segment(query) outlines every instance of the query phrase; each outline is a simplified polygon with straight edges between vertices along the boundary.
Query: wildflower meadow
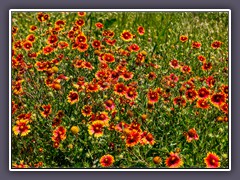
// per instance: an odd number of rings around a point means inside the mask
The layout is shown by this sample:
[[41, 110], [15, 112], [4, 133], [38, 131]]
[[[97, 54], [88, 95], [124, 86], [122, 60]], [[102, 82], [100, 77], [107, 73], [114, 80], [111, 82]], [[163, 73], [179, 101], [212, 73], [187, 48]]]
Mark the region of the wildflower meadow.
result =
[[229, 12], [95, 12], [56, 12], [51, 11], [41, 12], [11, 12], [11, 60], [11, 125], [10, 129], [11, 143], [11, 162], [12, 168], [99, 168], [103, 169], [144, 168], [164, 169], [175, 168], [195, 169], [200, 168], [229, 168], [229, 72]]

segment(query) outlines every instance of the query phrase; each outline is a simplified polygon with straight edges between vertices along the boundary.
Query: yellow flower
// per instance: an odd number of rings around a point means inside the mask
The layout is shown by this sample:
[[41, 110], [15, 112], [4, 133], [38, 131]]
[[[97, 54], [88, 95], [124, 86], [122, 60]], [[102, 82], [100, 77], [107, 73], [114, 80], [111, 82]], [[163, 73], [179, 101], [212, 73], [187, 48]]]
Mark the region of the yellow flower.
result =
[[77, 126], [73, 126], [71, 127], [71, 131], [73, 134], [77, 134], [79, 131], [79, 127]]

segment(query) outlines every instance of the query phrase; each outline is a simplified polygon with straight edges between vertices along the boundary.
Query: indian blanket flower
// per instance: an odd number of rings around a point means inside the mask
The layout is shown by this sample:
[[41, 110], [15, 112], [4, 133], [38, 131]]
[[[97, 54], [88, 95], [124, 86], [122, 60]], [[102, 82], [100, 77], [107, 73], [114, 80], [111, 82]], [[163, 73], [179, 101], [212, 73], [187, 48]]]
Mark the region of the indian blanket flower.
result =
[[209, 97], [210, 93], [209, 90], [204, 87], [203, 87], [199, 89], [197, 93], [199, 98], [204, 98], [204, 99]]
[[152, 134], [146, 131], [144, 131], [143, 133], [142, 131], [140, 142], [141, 145], [146, 145], [147, 144], [154, 145], [155, 143], [155, 142], [154, 138]]
[[190, 89], [188, 90], [187, 90], [185, 94], [187, 99], [190, 101], [194, 101], [197, 97], [197, 93], [194, 89]]
[[191, 67], [187, 65], [185, 65], [181, 67], [181, 72], [186, 73], [187, 73], [187, 74], [191, 72]]
[[206, 83], [210, 88], [214, 86], [216, 81], [214, 77], [212, 76], [210, 76], [206, 78]]
[[109, 111], [111, 111], [115, 109], [115, 104], [113, 100], [112, 99], [108, 99], [110, 100], [105, 101], [104, 106], [105, 104], [105, 109]]
[[86, 16], [86, 12], [78, 12], [78, 16], [82, 17]]
[[140, 140], [141, 137], [139, 132], [134, 130], [132, 132], [127, 135], [126, 142], [126, 146], [128, 147], [132, 147], [138, 144]]
[[125, 96], [126, 98], [132, 100], [137, 99], [135, 98], [139, 95], [138, 94], [136, 90], [136, 88], [130, 87], [128, 87], [126, 91]]
[[87, 51], [88, 47], [88, 44], [86, 43], [79, 43], [77, 47], [77, 49], [81, 52], [83, 52]]
[[213, 41], [215, 42], [212, 42], [211, 46], [213, 49], [217, 49], [221, 47], [222, 43], [223, 42], [217, 41]]
[[199, 138], [199, 137], [196, 130], [194, 129], [196, 128], [191, 128], [193, 129], [189, 129], [188, 132], [185, 133], [186, 138], [187, 142], [191, 142], [193, 140], [198, 140]]
[[205, 62], [206, 61], [206, 57], [202, 55], [200, 55], [199, 54], [198, 59], [200, 62]]
[[82, 19], [78, 19], [75, 23], [76, 25], [82, 27], [85, 23], [86, 22]]
[[47, 55], [53, 52], [54, 49], [50, 46], [47, 46], [43, 48], [43, 54]]
[[127, 88], [123, 83], [119, 83], [115, 85], [114, 88], [114, 93], [120, 96], [124, 96], [127, 89]]
[[66, 139], [66, 128], [62, 126], [60, 126], [56, 128], [53, 132], [52, 141], [57, 142], [58, 142], [62, 141]]
[[154, 91], [151, 89], [150, 88], [147, 95], [148, 99], [149, 102], [154, 104], [154, 103], [158, 102], [159, 98], [159, 95], [157, 91]]
[[99, 29], [101, 29], [105, 26], [101, 23], [99, 22], [94, 25]]
[[199, 108], [204, 109], [208, 109], [210, 106], [207, 100], [205, 99], [200, 99], [197, 101], [197, 105], [195, 105]]
[[120, 36], [122, 40], [127, 41], [131, 41], [133, 39], [133, 35], [129, 32], [131, 31], [124, 30], [121, 34], [121, 36]]
[[13, 168], [28, 168], [29, 166], [27, 164], [26, 165], [22, 159], [19, 163], [13, 163]]
[[71, 104], [73, 104], [79, 101], [79, 97], [78, 93], [74, 91], [70, 91], [67, 97], [68, 102]]
[[26, 40], [32, 42], [32, 43], [35, 42], [36, 38], [35, 38], [34, 34], [29, 34], [26, 38]]
[[25, 41], [23, 44], [23, 48], [27, 51], [29, 51], [32, 47], [32, 42], [28, 41]]
[[186, 42], [188, 39], [188, 37], [184, 35], [181, 35], [180, 38], [181, 43], [182, 42]]
[[95, 121], [88, 127], [88, 131], [90, 135], [94, 135], [94, 137], [98, 137], [97, 138], [102, 136], [103, 134], [104, 122], [97, 120], [99, 121]]
[[210, 62], [208, 63], [204, 62], [202, 66], [202, 70], [206, 71], [212, 69], [212, 63]]
[[228, 103], [223, 103], [220, 107], [221, 110], [226, 114], [228, 114], [229, 109], [228, 108]]
[[168, 158], [166, 159], [165, 164], [167, 167], [172, 168], [178, 168], [182, 166], [183, 165], [183, 161], [182, 160], [178, 154], [179, 153], [176, 153], [170, 152], [170, 154]]
[[128, 49], [131, 51], [136, 52], [140, 50], [140, 48], [137, 44], [134, 44], [130, 45]]
[[87, 105], [83, 106], [83, 107], [81, 111], [83, 115], [83, 116], [87, 117], [92, 115], [92, 106], [88, 105]]
[[210, 101], [214, 106], [219, 107], [224, 103], [225, 103], [226, 99], [226, 96], [222, 93], [217, 93], [213, 94], [210, 98]]
[[174, 59], [169, 62], [169, 63], [171, 67], [175, 69], [180, 67], [178, 61], [179, 60]]
[[46, 118], [51, 114], [52, 110], [51, 105], [49, 104], [47, 105], [42, 105], [42, 108], [45, 110], [41, 112], [41, 115], [45, 118]]
[[140, 26], [139, 26], [137, 30], [138, 30], [139, 35], [144, 35], [145, 31], [144, 27]]
[[100, 163], [102, 167], [108, 167], [112, 166], [115, 161], [113, 156], [108, 154], [103, 156], [100, 158]]
[[104, 124], [104, 125], [108, 125], [108, 123], [110, 119], [107, 112], [99, 112], [96, 117], [96, 120], [102, 121]]
[[76, 44], [85, 43], [87, 42], [87, 37], [83, 34], [78, 35], [75, 39], [75, 42]]
[[186, 106], [186, 101], [183, 97], [179, 96], [181, 97], [175, 97], [173, 100], [174, 105], [183, 106], [183, 107]]
[[27, 120], [21, 119], [16, 121], [16, 125], [14, 126], [13, 127], [13, 131], [15, 135], [25, 136], [31, 131], [30, 129], [30, 125], [28, 123], [30, 122]]
[[194, 41], [193, 43], [192, 41], [192, 48], [199, 49], [200, 48], [202, 44], [199, 42]]
[[109, 53], [105, 53], [102, 58], [103, 60], [104, 61], [108, 63], [110, 63], [115, 62], [115, 58], [114, 58], [113, 54]]
[[92, 43], [92, 47], [96, 49], [99, 49], [101, 46], [101, 42], [98, 40], [94, 40]]
[[207, 168], [216, 168], [220, 167], [220, 158], [214, 153], [210, 152], [209, 151], [207, 155], [204, 159], [204, 163], [205, 162]]
[[50, 36], [49, 36], [47, 41], [49, 45], [50, 44], [54, 44], [58, 41], [58, 37], [56, 35], [52, 35]]

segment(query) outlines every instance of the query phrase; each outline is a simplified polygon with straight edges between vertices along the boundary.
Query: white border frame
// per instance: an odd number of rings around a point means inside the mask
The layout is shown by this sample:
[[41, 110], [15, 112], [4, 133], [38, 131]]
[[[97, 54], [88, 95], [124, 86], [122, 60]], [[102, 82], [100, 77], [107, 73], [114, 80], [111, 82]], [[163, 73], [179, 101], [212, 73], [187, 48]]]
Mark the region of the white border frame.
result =
[[[10, 9], [9, 12], [9, 171], [231, 171], [231, 10], [229, 9]], [[11, 104], [11, 43], [12, 45], [11, 38], [11, 23], [12, 15], [11, 17], [12, 12], [25, 12], [23, 11], [31, 12], [29, 11], [36, 12], [55, 12], [59, 11], [66, 12], [70, 11], [74, 12], [83, 11], [87, 12], [91, 11], [98, 12], [185, 12], [189, 11], [190, 12], [194, 11], [203, 12], [228, 12], [229, 16], [229, 28], [228, 32], [229, 38], [229, 77], [228, 75], [229, 81], [229, 123], [228, 121], [229, 125], [228, 124], [229, 130], [229, 168], [227, 169], [192, 169], [54, 169], [56, 168], [50, 169], [43, 169], [45, 168], [39, 169], [13, 169], [12, 167], [11, 152], [11, 129], [12, 131], [11, 123], [12, 119], [10, 119], [11, 117], [11, 113], [12, 109]]]

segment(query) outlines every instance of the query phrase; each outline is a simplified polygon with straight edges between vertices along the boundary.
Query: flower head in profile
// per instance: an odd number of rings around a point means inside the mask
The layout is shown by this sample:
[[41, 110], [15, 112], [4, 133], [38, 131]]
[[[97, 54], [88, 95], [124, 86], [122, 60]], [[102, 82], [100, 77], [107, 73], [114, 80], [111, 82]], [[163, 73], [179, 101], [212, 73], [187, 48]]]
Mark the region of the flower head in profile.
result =
[[204, 162], [205, 162], [207, 168], [216, 168], [220, 167], [220, 158], [214, 153], [210, 152], [206, 155], [208, 156], [204, 158]]
[[196, 128], [191, 128], [193, 129], [189, 129], [187, 133], [185, 133], [185, 134], [187, 141], [187, 142], [191, 142], [193, 140], [198, 140], [199, 138], [199, 137], [196, 130], [194, 129]]
[[183, 165], [183, 161], [182, 160], [178, 154], [179, 153], [176, 153], [170, 152], [170, 154], [168, 158], [166, 159], [165, 164], [167, 167], [172, 168], [178, 168], [182, 166]]
[[100, 163], [102, 167], [107, 167], [112, 166], [115, 161], [113, 156], [108, 154], [103, 156], [100, 158]]

